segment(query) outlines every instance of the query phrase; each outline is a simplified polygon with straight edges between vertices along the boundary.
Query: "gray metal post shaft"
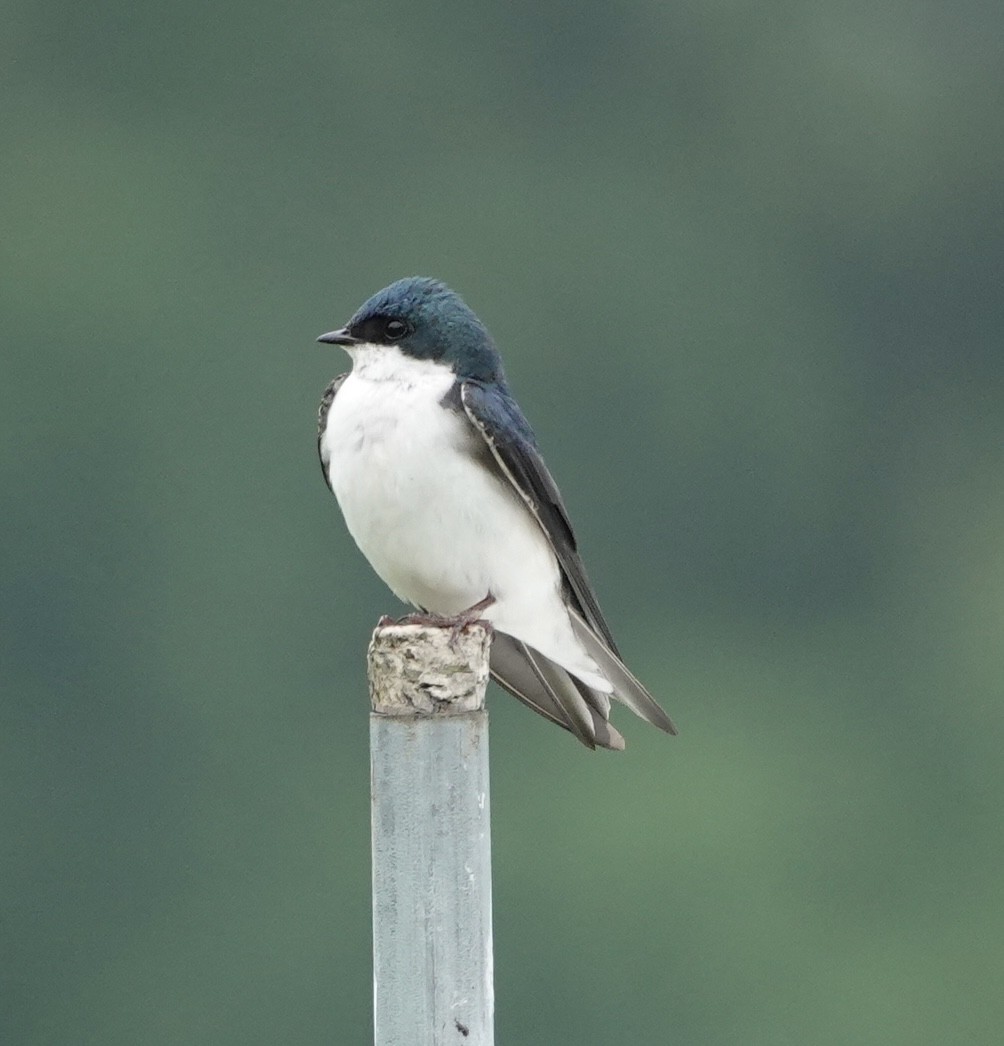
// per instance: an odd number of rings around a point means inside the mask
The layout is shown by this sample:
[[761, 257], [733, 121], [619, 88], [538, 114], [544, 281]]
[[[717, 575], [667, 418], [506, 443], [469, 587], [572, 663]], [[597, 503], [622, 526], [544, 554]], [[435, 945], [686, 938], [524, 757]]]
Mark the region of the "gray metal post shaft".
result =
[[489, 781], [487, 715], [484, 708], [490, 636], [482, 626], [470, 626], [451, 648], [449, 628], [392, 625], [375, 630], [369, 651], [372, 831], [374, 1006], [375, 1046], [493, 1046], [493, 969]]

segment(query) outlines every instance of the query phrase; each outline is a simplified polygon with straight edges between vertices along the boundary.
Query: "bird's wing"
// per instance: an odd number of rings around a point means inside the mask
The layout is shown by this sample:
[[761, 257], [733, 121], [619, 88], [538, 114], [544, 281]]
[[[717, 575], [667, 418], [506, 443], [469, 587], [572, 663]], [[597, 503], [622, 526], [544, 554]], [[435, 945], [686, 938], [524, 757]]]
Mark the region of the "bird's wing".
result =
[[[669, 717], [622, 662], [580, 558], [571, 524], [555, 483], [541, 457], [529, 425], [515, 401], [502, 388], [487, 387], [475, 380], [460, 383], [460, 400], [465, 412], [484, 440], [496, 464], [534, 516], [549, 540], [561, 570], [572, 623], [581, 643], [613, 686], [613, 695], [642, 718], [672, 735], [678, 732]], [[587, 746], [623, 747], [623, 739], [608, 725], [609, 700], [527, 646], [514, 640], [492, 655], [492, 671], [497, 681], [531, 708], [574, 733]]]
[[513, 398], [495, 386], [487, 387], [476, 381], [464, 381], [460, 387], [460, 398], [467, 416], [482, 436], [498, 466], [540, 525], [551, 544], [573, 603], [614, 654], [617, 650], [611, 631], [606, 623], [578, 552], [573, 530], [556, 484], [542, 459], [529, 425]]
[[326, 485], [331, 489], [328, 473], [328, 467], [329, 461], [324, 452], [322, 445], [322, 440], [325, 430], [329, 412], [338, 390], [350, 372], [346, 372], [334, 378], [324, 390], [318, 412], [318, 424], [317, 439], [318, 453]]

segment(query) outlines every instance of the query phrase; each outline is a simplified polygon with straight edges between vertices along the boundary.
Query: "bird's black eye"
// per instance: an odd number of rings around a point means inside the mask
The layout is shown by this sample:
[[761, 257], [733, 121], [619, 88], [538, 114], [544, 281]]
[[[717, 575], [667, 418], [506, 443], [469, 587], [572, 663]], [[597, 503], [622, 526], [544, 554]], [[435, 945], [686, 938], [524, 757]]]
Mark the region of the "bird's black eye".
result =
[[384, 327], [384, 334], [387, 339], [391, 341], [398, 340], [403, 337], [408, 333], [408, 326], [404, 321], [392, 318], [387, 321]]

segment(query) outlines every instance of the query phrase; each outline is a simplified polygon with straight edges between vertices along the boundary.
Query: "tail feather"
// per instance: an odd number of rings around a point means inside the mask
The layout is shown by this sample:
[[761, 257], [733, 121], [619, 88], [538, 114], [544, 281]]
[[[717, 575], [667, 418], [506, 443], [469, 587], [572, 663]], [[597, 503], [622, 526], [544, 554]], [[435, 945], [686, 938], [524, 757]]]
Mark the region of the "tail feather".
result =
[[[582, 695], [590, 709], [593, 719], [595, 741], [597, 746], [618, 751], [624, 750], [626, 743], [619, 731], [608, 720], [610, 705], [609, 696], [603, 692], [595, 690], [573, 676], [572, 681]], [[603, 708], [603, 712], [598, 711], [599, 706]]]
[[524, 643], [521, 643], [522, 652], [539, 680], [562, 710], [571, 726], [573, 732], [587, 747], [595, 747], [594, 732], [590, 711], [582, 695], [569, 676], [562, 668]]
[[570, 608], [569, 612], [575, 634], [591, 657], [612, 685], [614, 690], [613, 696], [644, 720], [672, 735], [677, 735], [677, 730], [671, 719], [657, 703], [648, 691], [577, 611]]
[[540, 715], [563, 728], [572, 731], [571, 723], [550, 689], [540, 679], [531, 661], [527, 659], [522, 650], [522, 644], [505, 634], [496, 632], [493, 638], [490, 661], [492, 677], [506, 690]]
[[504, 633], [496, 633], [491, 651], [491, 669], [493, 677], [502, 687], [537, 713], [572, 733], [589, 748], [601, 747], [621, 751], [625, 745], [623, 737], [608, 721], [609, 697], [576, 679], [559, 666], [525, 644]]

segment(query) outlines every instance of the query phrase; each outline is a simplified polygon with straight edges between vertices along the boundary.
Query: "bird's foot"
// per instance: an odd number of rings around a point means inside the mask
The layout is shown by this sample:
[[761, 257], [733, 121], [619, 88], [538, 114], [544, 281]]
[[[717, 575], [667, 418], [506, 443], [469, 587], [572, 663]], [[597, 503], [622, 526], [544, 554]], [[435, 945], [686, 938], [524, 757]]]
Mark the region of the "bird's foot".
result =
[[484, 598], [458, 614], [450, 623], [450, 635], [449, 644], [452, 650], [456, 652], [459, 638], [463, 631], [472, 625], [479, 624], [483, 626], [491, 637], [493, 629], [492, 623], [482, 617], [482, 613], [493, 605], [496, 601], [494, 596], [489, 592]]
[[497, 601], [490, 592], [486, 597], [456, 615], [450, 616], [424, 611], [414, 612], [396, 620], [385, 615], [378, 621], [378, 627], [385, 627], [392, 624], [403, 625], [417, 625], [429, 627], [450, 628], [449, 645], [455, 653], [461, 633], [473, 624], [479, 624], [487, 629], [490, 635], [492, 631], [492, 624], [480, 615]]

